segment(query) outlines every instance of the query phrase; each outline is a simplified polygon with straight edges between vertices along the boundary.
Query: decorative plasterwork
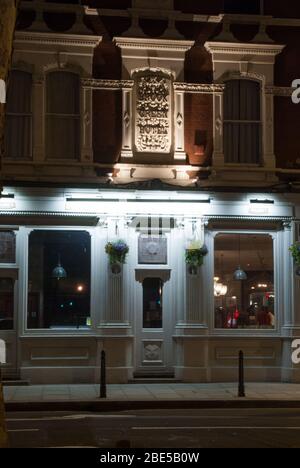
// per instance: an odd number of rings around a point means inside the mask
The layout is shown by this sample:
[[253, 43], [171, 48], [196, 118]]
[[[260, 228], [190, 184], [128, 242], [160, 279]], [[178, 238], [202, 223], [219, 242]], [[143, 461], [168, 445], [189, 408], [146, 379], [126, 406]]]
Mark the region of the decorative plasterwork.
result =
[[182, 91], [187, 93], [208, 94], [223, 92], [225, 88], [225, 84], [203, 84], [183, 83], [175, 82], [174, 85], [174, 90]]
[[295, 90], [295, 88], [289, 87], [270, 86], [266, 86], [265, 89], [265, 93], [268, 94], [276, 96], [289, 97], [291, 97], [293, 93]]
[[117, 46], [123, 50], [136, 49], [142, 50], [153, 51], [162, 50], [166, 52], [170, 51], [173, 52], [185, 52], [191, 48], [194, 44], [194, 41], [162, 39], [142, 38], [133, 38], [115, 37], [114, 40]]
[[[223, 92], [225, 88], [225, 84], [216, 84], [218, 83], [210, 84], [198, 84], [190, 83], [174, 82], [173, 85], [174, 90], [188, 93], [205, 94], [211, 94], [216, 93]], [[112, 90], [129, 89], [133, 88], [134, 84], [134, 80], [111, 80], [89, 79], [82, 79], [82, 86], [95, 89]], [[136, 73], [135, 69], [132, 73]], [[169, 69], [167, 73], [170, 73]]]
[[164, 70], [150, 69], [143, 69], [139, 72], [135, 72], [134, 75], [136, 84], [135, 93], [135, 147], [138, 152], [157, 153], [169, 153], [171, 148], [172, 140], [171, 136], [172, 124], [171, 118], [172, 98], [172, 74], [169, 72], [165, 73]]
[[[90, 48], [90, 54], [92, 54], [94, 49], [102, 40], [102, 36], [82, 35], [67, 34], [36, 32], [17, 31], [14, 40], [15, 44], [23, 43], [28, 44], [36, 44], [37, 46], [44, 45], [48, 45], [55, 46], [60, 45], [68, 47], [83, 47]], [[42, 52], [41, 50], [38, 51]]]
[[274, 57], [280, 53], [281, 53], [285, 46], [284, 45], [264, 44], [253, 44], [222, 42], [205, 42], [205, 49], [212, 54], [235, 55], [241, 55], [245, 61], [247, 56], [249, 57], [249, 61], [253, 61], [256, 56], [269, 56]]
[[92, 89], [112, 90], [129, 89], [133, 88], [134, 84], [134, 80], [103, 80], [95, 79], [91, 78], [93, 79], [83, 79], [81, 84], [85, 87], [94, 88]]

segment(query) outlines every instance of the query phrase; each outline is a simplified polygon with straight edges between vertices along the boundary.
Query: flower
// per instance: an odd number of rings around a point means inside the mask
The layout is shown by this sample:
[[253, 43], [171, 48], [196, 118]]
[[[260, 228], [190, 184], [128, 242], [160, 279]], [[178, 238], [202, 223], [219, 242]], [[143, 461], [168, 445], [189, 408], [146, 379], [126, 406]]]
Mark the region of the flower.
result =
[[203, 258], [208, 254], [208, 250], [206, 246], [206, 245], [199, 243], [201, 242], [195, 241], [197, 242], [191, 242], [186, 250], [185, 255], [186, 264], [196, 267], [203, 265]]
[[105, 250], [109, 257], [110, 264], [120, 263], [123, 264], [126, 262], [126, 256], [129, 252], [129, 248], [125, 241], [121, 240], [117, 240], [117, 241], [108, 242], [105, 247]]

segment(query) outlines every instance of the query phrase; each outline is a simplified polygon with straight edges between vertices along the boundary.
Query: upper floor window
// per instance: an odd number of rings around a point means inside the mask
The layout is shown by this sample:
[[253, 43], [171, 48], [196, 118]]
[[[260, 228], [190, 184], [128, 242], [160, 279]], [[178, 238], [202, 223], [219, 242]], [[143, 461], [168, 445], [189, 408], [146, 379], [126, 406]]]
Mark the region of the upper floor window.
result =
[[78, 159], [80, 152], [80, 81], [77, 73], [56, 71], [48, 74], [46, 81], [46, 152], [47, 158], [56, 159]]
[[261, 121], [261, 90], [260, 85], [257, 81], [246, 80], [233, 80], [226, 82], [226, 86], [224, 96], [224, 149], [225, 163], [258, 164], [261, 162], [261, 154], [262, 150], [261, 137], [262, 128]]
[[30, 73], [17, 70], [13, 70], [10, 75], [7, 100], [6, 115], [5, 140], [5, 157], [9, 159], [32, 159], [32, 76]]

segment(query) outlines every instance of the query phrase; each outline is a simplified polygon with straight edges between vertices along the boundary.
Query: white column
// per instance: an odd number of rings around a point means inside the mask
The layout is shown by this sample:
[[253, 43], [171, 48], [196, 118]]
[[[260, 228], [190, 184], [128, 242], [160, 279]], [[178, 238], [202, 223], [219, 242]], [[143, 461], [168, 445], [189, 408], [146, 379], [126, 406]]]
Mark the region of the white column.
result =
[[186, 160], [186, 155], [184, 145], [184, 140], [185, 142], [184, 135], [184, 92], [175, 90], [174, 95], [174, 104], [175, 108], [174, 111], [175, 120], [174, 124], [175, 128], [175, 138], [174, 159], [177, 160]]
[[123, 88], [122, 93], [122, 145], [121, 158], [133, 158], [133, 130], [132, 99], [132, 88]]
[[33, 132], [33, 160], [37, 162], [45, 159], [45, 119], [45, 106], [44, 91], [45, 81], [43, 77], [37, 76], [33, 76]]
[[81, 162], [93, 162], [93, 153], [92, 130], [92, 102], [93, 92], [91, 88], [86, 87], [82, 87], [81, 96], [81, 136]]
[[218, 92], [213, 95], [214, 117], [214, 143], [213, 162], [213, 166], [224, 166], [224, 159], [223, 128], [224, 121], [223, 114], [223, 92]]

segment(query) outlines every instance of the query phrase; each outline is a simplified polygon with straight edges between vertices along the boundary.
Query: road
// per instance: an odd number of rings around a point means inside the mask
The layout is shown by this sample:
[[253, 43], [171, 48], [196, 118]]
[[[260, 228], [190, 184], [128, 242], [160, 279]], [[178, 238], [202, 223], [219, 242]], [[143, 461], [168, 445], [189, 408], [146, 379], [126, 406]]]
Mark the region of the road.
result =
[[34, 447], [87, 447], [114, 448], [122, 441], [130, 441], [131, 448], [210, 448], [214, 447], [243, 448], [255, 447], [260, 448], [300, 448], [300, 409], [217, 409], [197, 410], [151, 410], [131, 411], [116, 413], [20, 413], [7, 413], [7, 421], [11, 448]]

